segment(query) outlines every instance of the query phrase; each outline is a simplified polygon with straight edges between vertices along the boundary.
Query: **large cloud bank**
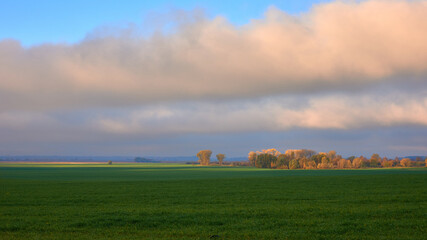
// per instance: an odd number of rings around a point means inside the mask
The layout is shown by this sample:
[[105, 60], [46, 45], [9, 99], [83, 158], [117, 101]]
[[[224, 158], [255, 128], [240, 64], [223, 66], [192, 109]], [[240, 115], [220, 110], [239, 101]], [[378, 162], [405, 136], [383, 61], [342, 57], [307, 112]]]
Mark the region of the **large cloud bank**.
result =
[[226, 98], [247, 98], [292, 93], [298, 93], [362, 87], [393, 80], [397, 77], [402, 81], [425, 81], [427, 70], [427, 1], [384, 1], [374, 0], [358, 2], [337, 2], [319, 5], [303, 16], [291, 16], [273, 7], [265, 13], [265, 18], [256, 20], [242, 27], [235, 27], [219, 16], [211, 20], [198, 17], [180, 23], [174, 32], [146, 37], [136, 34], [137, 30], [124, 29], [108, 34], [94, 34], [79, 43], [71, 45], [54, 45], [48, 44], [25, 49], [15, 40], [0, 41], [0, 91], [2, 98], [0, 109], [50, 109], [95, 106], [121, 106], [131, 104], [148, 104], [161, 101], [192, 100]]

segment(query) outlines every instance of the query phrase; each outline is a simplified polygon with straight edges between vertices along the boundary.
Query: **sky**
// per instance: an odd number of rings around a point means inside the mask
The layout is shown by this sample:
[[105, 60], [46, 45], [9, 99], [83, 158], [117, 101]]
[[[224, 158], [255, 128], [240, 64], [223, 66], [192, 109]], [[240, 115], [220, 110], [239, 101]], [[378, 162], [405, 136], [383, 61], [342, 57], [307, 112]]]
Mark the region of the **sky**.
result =
[[205, 148], [230, 157], [247, 156], [248, 152], [274, 147], [281, 151], [305, 148], [323, 152], [335, 150], [344, 156], [359, 155], [369, 156], [375, 153], [389, 157], [413, 155], [427, 155], [427, 7], [427, 1], [381, 0], [351, 1], [83, 1], [17, 1], [5, 0], [0, 2], [0, 155], [190, 156]]

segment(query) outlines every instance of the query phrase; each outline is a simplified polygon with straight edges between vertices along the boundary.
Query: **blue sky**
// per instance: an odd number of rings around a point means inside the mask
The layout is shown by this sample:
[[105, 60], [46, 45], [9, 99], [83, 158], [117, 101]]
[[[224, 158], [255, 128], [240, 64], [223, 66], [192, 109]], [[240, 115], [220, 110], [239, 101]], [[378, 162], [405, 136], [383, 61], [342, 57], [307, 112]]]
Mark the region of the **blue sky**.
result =
[[50, 42], [56, 43], [61, 42], [73, 43], [82, 40], [87, 33], [98, 27], [106, 25], [117, 25], [131, 23], [141, 23], [152, 15], [166, 13], [174, 9], [186, 10], [203, 9], [209, 17], [221, 15], [225, 17], [232, 23], [239, 25], [248, 23], [250, 19], [261, 18], [268, 7], [275, 6], [291, 14], [296, 14], [306, 11], [315, 3], [325, 2], [327, 1], [263, 1], [259, 0], [249, 1], [168, 1], [164, 0], [156, 1], [148, 1], [126, 0], [121, 1], [109, 0], [84, 0], [64, 1], [42, 0], [35, 1], [29, 0], [1, 0], [0, 5], [0, 39], [9, 38], [20, 40], [24, 46], [28, 46]]
[[248, 152], [274, 147], [281, 151], [305, 148], [323, 152], [335, 150], [345, 156], [379, 154], [383, 156], [427, 155], [427, 30], [427, 1], [395, 0], [335, 1], [97, 1], [36, 1], [2, 0], [0, 6], [0, 155], [115, 155], [138, 156], [191, 156], [203, 148], [231, 156], [246, 156]]

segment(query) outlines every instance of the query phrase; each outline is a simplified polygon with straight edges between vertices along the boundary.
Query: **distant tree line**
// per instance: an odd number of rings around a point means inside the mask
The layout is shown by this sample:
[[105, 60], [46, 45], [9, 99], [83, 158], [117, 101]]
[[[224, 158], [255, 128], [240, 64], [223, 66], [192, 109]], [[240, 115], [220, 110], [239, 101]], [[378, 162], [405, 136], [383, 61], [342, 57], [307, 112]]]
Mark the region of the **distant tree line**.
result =
[[374, 154], [368, 159], [363, 156], [357, 157], [353, 156], [348, 158], [344, 158], [335, 151], [323, 152], [318, 153], [313, 150], [306, 149], [288, 150], [284, 153], [282, 153], [275, 149], [266, 149], [268, 150], [256, 151], [251, 151], [248, 156], [249, 165], [259, 168], [291, 169], [331, 169], [370, 168], [393, 167], [418, 167], [427, 166], [427, 157], [424, 161], [420, 158], [418, 158], [414, 161], [408, 158], [399, 159], [397, 156], [395, 159], [388, 159], [386, 156], [381, 158], [378, 154]]

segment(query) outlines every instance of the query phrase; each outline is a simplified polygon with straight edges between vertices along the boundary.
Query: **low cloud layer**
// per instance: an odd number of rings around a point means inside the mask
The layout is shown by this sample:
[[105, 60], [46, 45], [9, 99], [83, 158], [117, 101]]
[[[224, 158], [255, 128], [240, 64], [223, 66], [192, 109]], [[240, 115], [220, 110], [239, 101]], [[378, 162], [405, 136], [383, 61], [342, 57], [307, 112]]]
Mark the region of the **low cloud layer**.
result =
[[425, 83], [427, 68], [427, 33], [425, 24], [427, 20], [427, 1], [389, 1], [373, 0], [358, 2], [334, 2], [315, 6], [307, 13], [300, 16], [291, 16], [273, 7], [266, 12], [264, 18], [255, 20], [241, 27], [234, 26], [221, 16], [210, 20], [191, 13], [182, 20], [174, 31], [144, 36], [139, 35], [137, 29], [123, 29], [107, 33], [95, 32], [79, 43], [70, 45], [50, 44], [24, 48], [16, 40], [1, 40], [0, 45], [0, 110], [50, 110], [71, 108], [138, 105], [181, 100], [244, 99], [294, 93], [320, 92], [367, 87], [389, 81], [397, 81], [413, 84]]
[[364, 96], [327, 95], [329, 96], [313, 97], [305, 100], [299, 99], [299, 101], [304, 101], [299, 107], [289, 106], [289, 102], [295, 102], [295, 99], [283, 98], [266, 99], [258, 102], [241, 102], [220, 104], [204, 103], [195, 103], [191, 104], [148, 107], [121, 114], [117, 117], [100, 117], [92, 123], [101, 131], [124, 135], [131, 134], [154, 134], [221, 133], [240, 132], [283, 131], [297, 128], [353, 130], [378, 127], [408, 126], [406, 125], [427, 126], [427, 97], [411, 99], [389, 95], [380, 97]]
[[92, 109], [90, 114], [79, 111], [63, 111], [59, 113], [17, 112], [7, 112], [0, 114], [0, 129], [23, 131], [34, 129], [41, 131], [53, 131], [61, 129], [88, 131], [92, 134], [126, 136], [147, 136], [154, 137], [193, 134], [264, 132], [281, 132], [294, 129], [354, 130], [382, 127], [416, 126], [426, 128], [427, 124], [427, 96], [425, 91], [421, 91], [416, 94], [405, 92], [391, 92], [379, 94], [365, 93], [349, 95], [345, 94], [331, 94], [314, 96], [282, 97], [271, 97], [258, 100], [244, 100], [221, 102], [189, 102], [162, 104], [156, 104], [147, 106], [126, 108]]
[[92, 109], [89, 113], [76, 110], [40, 113], [34, 112], [9, 112], [0, 114], [0, 153], [19, 154], [124, 155], [191, 155], [201, 149], [209, 148], [233, 156], [244, 156], [251, 150], [258, 148], [276, 147], [284, 150], [290, 148], [310, 148], [320, 151], [336, 150], [345, 155], [363, 154], [368, 156], [375, 152], [392, 157], [415, 154], [425, 155], [425, 148], [427, 125], [427, 96], [423, 90], [417, 93], [403, 93], [374, 91], [381, 94], [368, 93], [348, 94], [332, 94], [313, 96], [281, 97], [270, 97], [257, 100], [242, 100], [222, 102], [188, 102], [163, 104], [126, 108]]

